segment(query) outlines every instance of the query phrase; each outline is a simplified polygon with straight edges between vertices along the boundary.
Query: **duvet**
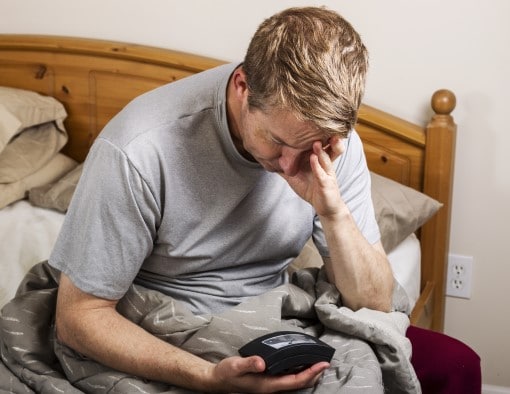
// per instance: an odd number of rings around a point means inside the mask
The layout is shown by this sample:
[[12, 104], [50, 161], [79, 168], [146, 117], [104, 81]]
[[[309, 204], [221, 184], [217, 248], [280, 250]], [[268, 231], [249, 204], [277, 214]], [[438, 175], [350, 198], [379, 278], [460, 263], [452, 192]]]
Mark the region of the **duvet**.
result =
[[[403, 291], [397, 283], [394, 299], [395, 312], [385, 313], [364, 309], [353, 311], [341, 305], [339, 293], [324, 278], [324, 273], [318, 269], [304, 269], [294, 273], [290, 283], [248, 300], [218, 315], [194, 315], [181, 303], [158, 292], [133, 285], [118, 305], [119, 312], [154, 335], [197, 355], [214, 362], [231, 355], [238, 355], [238, 349], [252, 339], [274, 331], [284, 330], [299, 331], [318, 337], [336, 349], [330, 367], [315, 387], [300, 392], [307, 393], [421, 393], [420, 386], [410, 361], [411, 346], [404, 334], [409, 324], [405, 311], [406, 303]], [[25, 393], [128, 393], [132, 392], [151, 393], [187, 393], [191, 391], [157, 382], [147, 381], [106, 367], [78, 354], [55, 340], [54, 315], [59, 273], [44, 262], [35, 266], [25, 277], [13, 299], [2, 309], [0, 339], [1, 350], [0, 377], [0, 392]]]

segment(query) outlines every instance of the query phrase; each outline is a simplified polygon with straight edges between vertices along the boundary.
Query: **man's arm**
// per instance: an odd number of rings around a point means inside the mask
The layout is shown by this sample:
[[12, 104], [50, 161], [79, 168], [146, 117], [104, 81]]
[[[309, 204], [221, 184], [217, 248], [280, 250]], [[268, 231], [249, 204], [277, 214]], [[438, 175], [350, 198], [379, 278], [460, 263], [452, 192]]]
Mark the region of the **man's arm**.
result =
[[[393, 275], [381, 242], [371, 245], [364, 238], [354, 224], [349, 224], [344, 222], [353, 221], [350, 214], [342, 219], [344, 223], [340, 224], [331, 218], [320, 218], [323, 226], [330, 254], [330, 258], [323, 258], [329, 281], [335, 285], [342, 295], [342, 300], [344, 304], [354, 310], [365, 307], [386, 312], [390, 310], [393, 288]], [[345, 234], [352, 231], [350, 235]]]
[[117, 302], [96, 297], [86, 293], [77, 288], [65, 274], [61, 274], [57, 305], [56, 325], [58, 339], [71, 348], [109, 367], [145, 378], [164, 382], [202, 392], [272, 392], [297, 389], [313, 386], [322, 373], [329, 365], [328, 363], [317, 364], [299, 374], [276, 377], [260, 374], [265, 368], [263, 359], [256, 356], [246, 358], [238, 357], [228, 357], [216, 365], [167, 343], [152, 335], [119, 314], [115, 309]]
[[371, 245], [364, 237], [358, 228], [347, 206], [341, 197], [332, 161], [341, 155], [344, 149], [342, 141], [337, 138], [331, 138], [329, 150], [323, 150], [320, 140], [313, 144], [313, 153], [310, 157], [311, 171], [301, 173], [293, 177], [284, 177], [290, 185], [299, 195], [313, 206], [321, 222], [330, 254], [329, 258], [324, 259], [328, 278], [337, 288], [341, 294], [344, 304], [354, 310], [364, 307], [384, 311], [390, 311], [393, 288], [393, 278], [392, 271], [381, 243]]

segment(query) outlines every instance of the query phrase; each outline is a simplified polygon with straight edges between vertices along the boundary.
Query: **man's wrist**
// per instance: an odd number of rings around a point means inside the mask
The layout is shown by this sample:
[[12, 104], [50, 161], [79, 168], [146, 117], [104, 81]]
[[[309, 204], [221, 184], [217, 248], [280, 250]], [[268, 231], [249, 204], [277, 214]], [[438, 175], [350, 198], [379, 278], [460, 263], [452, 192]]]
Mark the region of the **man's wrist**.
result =
[[339, 224], [350, 218], [351, 214], [347, 207], [345, 206], [333, 211], [322, 213], [318, 213], [318, 216], [323, 226], [329, 226]]
[[212, 393], [221, 392], [221, 385], [216, 376], [215, 372], [216, 364], [203, 360], [203, 364], [201, 363], [196, 370], [194, 374], [194, 378], [187, 384], [188, 388], [199, 391], [204, 393], [208, 392]]

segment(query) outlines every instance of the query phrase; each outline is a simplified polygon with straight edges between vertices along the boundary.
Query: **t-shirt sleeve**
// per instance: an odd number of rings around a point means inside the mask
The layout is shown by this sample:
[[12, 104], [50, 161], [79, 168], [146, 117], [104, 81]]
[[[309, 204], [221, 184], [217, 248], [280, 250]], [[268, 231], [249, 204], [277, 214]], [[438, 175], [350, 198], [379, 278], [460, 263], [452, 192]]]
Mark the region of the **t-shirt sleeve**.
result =
[[133, 281], [146, 257], [150, 254], [159, 224], [160, 212], [159, 205], [148, 185], [123, 152], [106, 140], [98, 138], [91, 149], [65, 219], [64, 223], [49, 261], [50, 265], [64, 272], [78, 288], [85, 292], [107, 299], [118, 299], [123, 296]]
[[[360, 231], [370, 244], [374, 244], [380, 240], [380, 232], [376, 221], [374, 208], [371, 196], [371, 179], [363, 149], [362, 142], [357, 132], [353, 130], [350, 134], [348, 138], [344, 140], [345, 150], [343, 154], [334, 162], [337, 179], [341, 195], [344, 201], [348, 207]], [[329, 256], [326, 240], [319, 217], [316, 215], [314, 221], [313, 239], [319, 251], [322, 256]]]

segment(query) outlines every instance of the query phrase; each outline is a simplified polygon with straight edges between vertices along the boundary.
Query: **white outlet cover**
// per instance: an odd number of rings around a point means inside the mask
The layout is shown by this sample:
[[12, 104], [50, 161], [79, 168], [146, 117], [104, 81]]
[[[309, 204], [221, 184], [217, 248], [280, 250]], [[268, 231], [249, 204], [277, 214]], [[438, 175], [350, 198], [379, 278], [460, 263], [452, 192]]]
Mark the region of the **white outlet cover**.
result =
[[449, 256], [447, 273], [446, 294], [448, 296], [470, 299], [471, 296], [473, 267], [473, 256], [466, 256], [451, 254]]

